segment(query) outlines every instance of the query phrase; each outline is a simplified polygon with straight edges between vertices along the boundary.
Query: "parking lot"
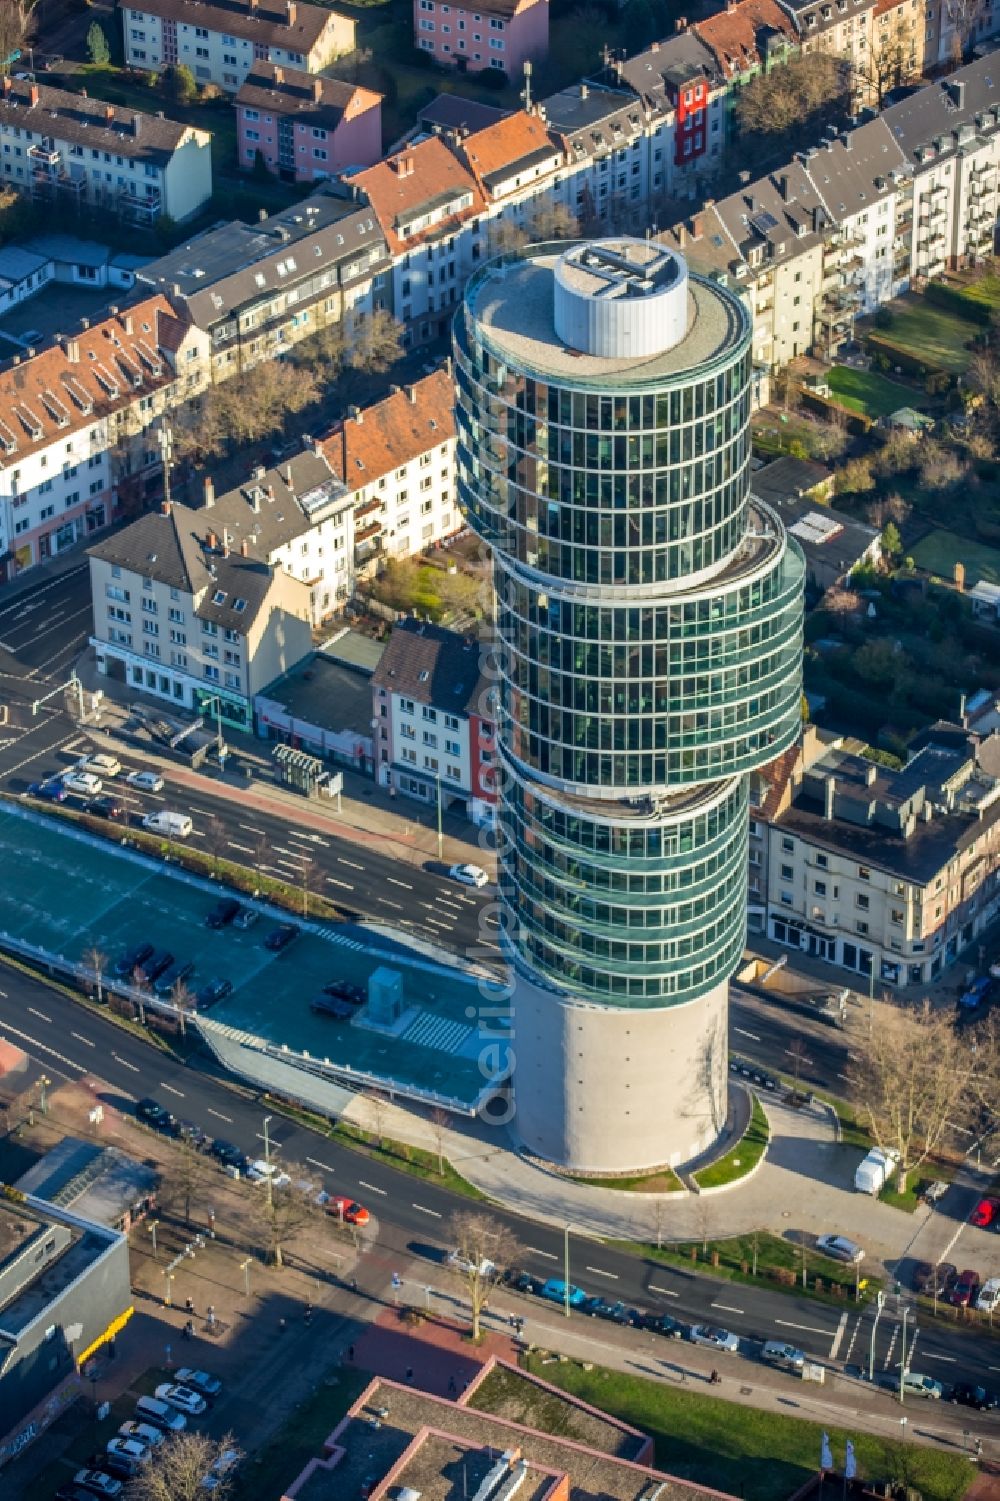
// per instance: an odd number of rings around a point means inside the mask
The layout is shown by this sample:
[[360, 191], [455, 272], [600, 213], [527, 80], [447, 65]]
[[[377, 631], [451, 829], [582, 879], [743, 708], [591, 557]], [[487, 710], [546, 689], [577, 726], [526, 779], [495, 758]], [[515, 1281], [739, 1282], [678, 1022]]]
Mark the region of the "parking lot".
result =
[[[230, 925], [213, 932], [204, 922], [218, 895], [211, 882], [192, 879], [129, 851], [76, 832], [48, 817], [6, 809], [0, 811], [0, 863], [18, 876], [0, 885], [0, 932], [73, 962], [88, 962], [88, 953], [97, 948], [111, 968], [129, 948], [145, 941], [195, 965], [186, 985], [195, 992], [213, 978], [231, 980], [234, 993], [211, 1009], [212, 1018], [296, 1052], [473, 1102], [484, 1084], [477, 1062], [481, 1044], [475, 1022], [480, 1000], [476, 976], [432, 961], [356, 924], [305, 927], [286, 950], [274, 954], [263, 945], [268, 934], [286, 915], [269, 909], [246, 931]], [[348, 1023], [311, 1012], [309, 1000], [335, 979], [366, 987], [370, 973], [381, 963], [401, 974], [403, 1013], [390, 1031], [368, 1026], [363, 1009]]]

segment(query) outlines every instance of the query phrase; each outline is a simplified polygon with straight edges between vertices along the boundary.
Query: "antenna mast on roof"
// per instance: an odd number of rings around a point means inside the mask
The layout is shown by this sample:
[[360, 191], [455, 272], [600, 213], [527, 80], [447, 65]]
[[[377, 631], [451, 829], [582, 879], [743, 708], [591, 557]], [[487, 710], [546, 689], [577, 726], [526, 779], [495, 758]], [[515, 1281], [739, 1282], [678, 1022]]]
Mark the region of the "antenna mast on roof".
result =
[[525, 83], [524, 88], [521, 93], [521, 97], [524, 103], [526, 112], [531, 114], [531, 88], [532, 62], [528, 60], [524, 63], [523, 68]]

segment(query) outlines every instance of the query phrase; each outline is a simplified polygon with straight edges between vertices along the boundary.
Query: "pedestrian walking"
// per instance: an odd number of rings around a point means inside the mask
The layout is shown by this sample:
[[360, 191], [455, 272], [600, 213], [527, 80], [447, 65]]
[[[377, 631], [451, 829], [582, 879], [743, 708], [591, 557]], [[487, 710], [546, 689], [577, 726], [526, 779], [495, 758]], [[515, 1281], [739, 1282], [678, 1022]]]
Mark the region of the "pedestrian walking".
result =
[[207, 1311], [207, 1321], [209, 1330], [214, 1331], [216, 1323], [216, 1317], [214, 1307], [213, 1305], [209, 1305]]
[[405, 1379], [407, 1383], [412, 1383], [414, 1376], [414, 1372], [412, 1366], [406, 1366]]
[[449, 1395], [457, 1394], [457, 1384], [455, 1376], [453, 1375], [449, 1377], [448, 1390]]
[[188, 1314], [193, 1316], [195, 1313], [195, 1308], [193, 1300], [189, 1295], [185, 1300], [185, 1307]]
[[347, 1348], [346, 1354], [348, 1362], [353, 1363], [355, 1358], [355, 1348], [353, 1344], [350, 1344]]

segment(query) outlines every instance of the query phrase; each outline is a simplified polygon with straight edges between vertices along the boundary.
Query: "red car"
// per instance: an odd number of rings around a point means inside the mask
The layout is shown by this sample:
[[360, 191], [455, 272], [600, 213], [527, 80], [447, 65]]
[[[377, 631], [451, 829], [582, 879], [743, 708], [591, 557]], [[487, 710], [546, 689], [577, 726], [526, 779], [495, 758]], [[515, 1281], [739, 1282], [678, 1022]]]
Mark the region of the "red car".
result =
[[336, 1217], [344, 1223], [360, 1227], [367, 1225], [370, 1219], [369, 1211], [359, 1203], [346, 1196], [331, 1196], [325, 1206], [328, 1213]]
[[970, 1269], [966, 1269], [961, 1272], [950, 1293], [949, 1300], [956, 1307], [969, 1307], [974, 1301], [980, 1285], [980, 1278], [978, 1273]]
[[973, 1226], [981, 1228], [988, 1228], [997, 1218], [1000, 1213], [1000, 1200], [993, 1198], [983, 1198], [976, 1206], [970, 1217], [970, 1222]]

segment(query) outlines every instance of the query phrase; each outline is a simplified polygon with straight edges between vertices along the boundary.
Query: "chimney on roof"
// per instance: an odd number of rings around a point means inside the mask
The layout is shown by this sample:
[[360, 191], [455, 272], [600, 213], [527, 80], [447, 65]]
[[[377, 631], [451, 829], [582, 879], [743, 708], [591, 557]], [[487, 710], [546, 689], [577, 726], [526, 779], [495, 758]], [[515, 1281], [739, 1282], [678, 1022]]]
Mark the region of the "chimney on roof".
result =
[[411, 384], [405, 387], [406, 395], [411, 404], [416, 404], [417, 400], [417, 393], [416, 386]]
[[110, 125], [114, 122], [115, 115], [114, 108], [111, 104], [106, 104], [105, 109], [105, 122]]
[[871, 787], [876, 781], [878, 769], [876, 763], [871, 763], [867, 765], [865, 774], [866, 786]]
[[581, 82], [580, 87], [580, 94], [579, 96], [581, 100], [586, 100], [589, 96], [589, 91], [588, 86], [585, 82]]
[[141, 127], [142, 117], [140, 113], [134, 112], [132, 116], [132, 133], [135, 138], [139, 138], [141, 131]]
[[131, 336], [134, 332], [134, 322], [131, 312], [126, 312], [122, 317], [122, 323], [125, 333]]
[[322, 100], [323, 86], [323, 81], [321, 77], [315, 77], [313, 80], [313, 94], [314, 102], [318, 103]]
[[788, 173], [781, 173], [778, 178], [778, 186], [782, 199], [787, 203], [794, 201], [794, 192], [791, 185]]
[[247, 538], [242, 538], [240, 545], [240, 556], [244, 558], [249, 558], [249, 544]]
[[827, 821], [833, 820], [835, 814], [834, 810], [836, 791], [836, 778], [829, 774], [825, 779], [824, 786], [824, 816]]
[[288, 463], [285, 468], [282, 477], [287, 487], [291, 490], [293, 483], [291, 464]]
[[37, 107], [39, 100], [39, 89], [37, 84], [31, 83], [29, 90], [29, 99], [30, 107]]
[[230, 546], [228, 529], [224, 527], [222, 537], [222, 554], [224, 558], [228, 558], [230, 555]]
[[214, 531], [209, 530], [206, 535], [206, 546], [208, 550], [215, 551], [218, 545], [218, 539], [217, 535]]
[[252, 15], [256, 14], [258, 7], [258, 0], [247, 0], [248, 13]]
[[691, 237], [693, 241], [699, 240], [703, 234], [704, 226], [704, 215], [701, 213], [697, 213], [692, 216], [690, 223], [690, 227]]
[[288, 0], [287, 7], [287, 24], [290, 28], [295, 25], [297, 12], [296, 0]]
[[119, 313], [119, 308], [117, 304], [111, 304], [108, 309], [110, 316], [117, 317]]
[[90, 319], [87, 317], [81, 317], [80, 324], [81, 329], [85, 331], [90, 329]]
[[166, 517], [171, 516], [172, 506], [171, 501], [165, 498], [161, 503], [161, 514]]
[[72, 336], [66, 338], [63, 344], [64, 353], [68, 362], [74, 364], [79, 363], [80, 355], [80, 349], [78, 337]]
[[676, 236], [679, 249], [684, 249], [687, 243], [687, 228], [682, 222], [676, 229]]
[[413, 174], [414, 164], [412, 156], [407, 154], [402, 154], [395, 158], [393, 164], [396, 172], [399, 177], [407, 177]]
[[363, 423], [363, 413], [361, 409], [355, 405], [348, 406], [348, 417], [359, 425]]
[[10, 74], [4, 74], [2, 81], [3, 94], [8, 95], [12, 89], [12, 79]]
[[214, 482], [211, 476], [206, 474], [203, 480], [203, 505], [206, 510], [214, 507], [215, 499]]

